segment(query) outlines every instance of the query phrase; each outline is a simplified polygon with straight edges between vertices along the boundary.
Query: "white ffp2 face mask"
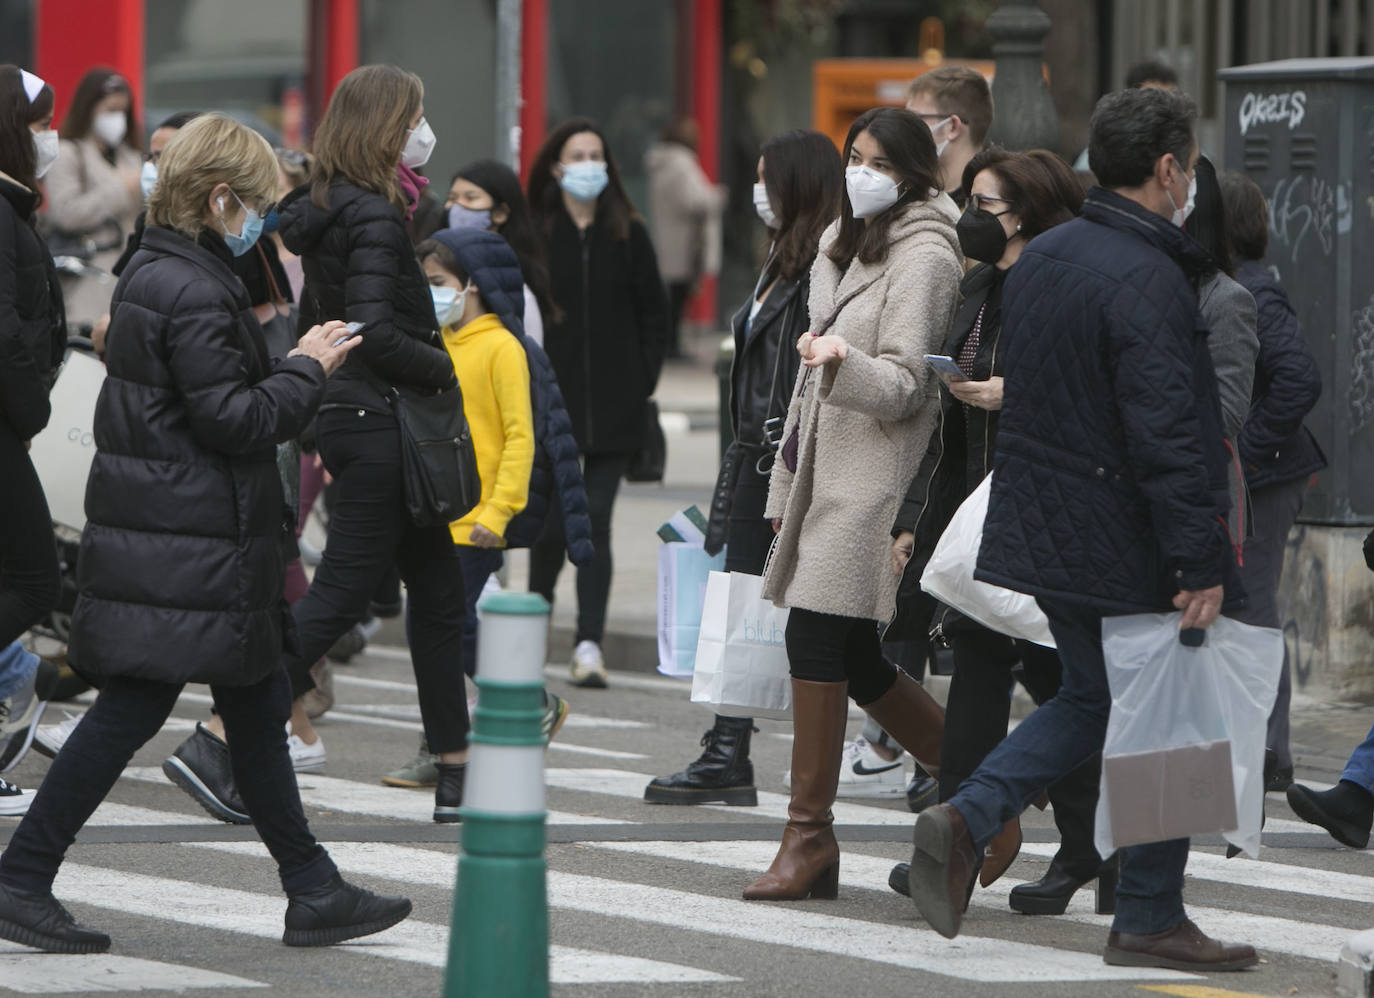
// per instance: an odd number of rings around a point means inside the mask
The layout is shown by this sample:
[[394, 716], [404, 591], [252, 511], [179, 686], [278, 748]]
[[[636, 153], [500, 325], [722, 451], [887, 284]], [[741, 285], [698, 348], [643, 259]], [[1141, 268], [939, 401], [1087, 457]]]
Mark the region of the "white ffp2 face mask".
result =
[[[1175, 205], [1171, 219], [1172, 223], [1181, 229], [1194, 211], [1197, 186], [1196, 173], [1189, 180], [1188, 192], [1182, 209]], [[1173, 203], [1173, 194], [1169, 192], [1171, 206]]]
[[43, 131], [33, 133], [33, 139], [36, 157], [35, 176], [41, 179], [57, 159], [60, 151], [59, 136], [55, 129], [48, 129]]
[[108, 111], [96, 115], [92, 122], [92, 131], [99, 140], [108, 148], [113, 149], [121, 143], [127, 134], [127, 118], [125, 113], [121, 111]]
[[866, 166], [851, 166], [846, 169], [846, 188], [854, 217], [862, 219], [875, 216], [895, 204], [900, 196], [897, 183], [893, 179]]
[[[944, 127], [952, 122], [953, 115], [946, 117], [931, 127], [931, 131], [932, 137]], [[950, 143], [949, 138], [941, 141], [936, 141], [936, 154], [938, 159]]]
[[437, 143], [436, 137], [426, 119], [422, 118], [416, 127], [410, 130], [401, 157], [401, 164], [413, 169], [424, 166], [428, 161]]
[[768, 228], [776, 230], [779, 226], [777, 217], [771, 205], [766, 185], [762, 183], [756, 183], [753, 188], [753, 201], [756, 213], [760, 219]]

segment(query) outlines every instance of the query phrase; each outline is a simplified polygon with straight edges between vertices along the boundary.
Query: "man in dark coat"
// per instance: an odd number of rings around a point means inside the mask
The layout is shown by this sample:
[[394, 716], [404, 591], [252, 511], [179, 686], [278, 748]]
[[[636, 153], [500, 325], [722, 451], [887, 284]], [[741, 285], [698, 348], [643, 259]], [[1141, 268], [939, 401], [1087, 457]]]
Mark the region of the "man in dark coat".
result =
[[[1019, 726], [948, 801], [918, 817], [910, 875], [913, 901], [929, 923], [947, 937], [956, 936], [983, 850], [998, 830], [1044, 788], [1102, 750], [1111, 703], [1100, 635], [1104, 615], [1181, 610], [1183, 630], [1206, 628], [1237, 594], [1235, 557], [1226, 533], [1228, 490], [1218, 390], [1195, 292], [1207, 256], [1182, 230], [1197, 151], [1194, 105], [1183, 96], [1153, 89], [1113, 93], [1101, 99], [1091, 120], [1090, 159], [1102, 187], [1089, 192], [1081, 217], [1033, 240], [1006, 281], [1004, 295], [1005, 391], [990, 504], [975, 577], [1036, 596], [1049, 619], [1064, 664], [1062, 691]], [[1205, 936], [1183, 913], [1182, 886], [1189, 841], [1182, 839], [1125, 849], [1113, 927], [1103, 956], [1108, 964], [1232, 971], [1258, 962], [1253, 947], [1220, 943]]]

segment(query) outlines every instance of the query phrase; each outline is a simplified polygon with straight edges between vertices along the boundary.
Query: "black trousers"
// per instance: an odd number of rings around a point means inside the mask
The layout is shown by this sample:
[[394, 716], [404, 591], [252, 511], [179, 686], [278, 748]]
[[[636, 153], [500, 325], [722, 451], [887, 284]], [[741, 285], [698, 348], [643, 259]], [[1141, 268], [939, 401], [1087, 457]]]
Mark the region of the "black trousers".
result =
[[860, 706], [873, 702], [890, 690], [897, 678], [897, 669], [882, 656], [876, 621], [821, 613], [799, 608], [791, 608], [785, 635], [791, 676], [795, 679], [817, 682], [849, 682], [848, 695]]
[[[613, 569], [611, 545], [611, 523], [615, 499], [629, 461], [628, 455], [586, 455], [583, 459], [583, 472], [595, 555], [591, 563], [577, 568], [576, 584], [578, 611], [575, 642], [590, 641], [600, 644], [603, 640]], [[565, 561], [565, 541], [561, 514], [557, 504], [551, 503], [543, 532], [531, 550], [529, 588], [552, 603], [557, 582]]]
[[675, 281], [666, 283], [669, 305], [669, 335], [666, 349], [667, 357], [681, 356], [681, 327], [685, 309], [695, 287], [695, 281]]
[[[0, 883], [30, 891], [49, 893], [63, 857], [82, 827], [109, 792], [136, 751], [161, 730], [184, 685], [129, 678], [111, 678], [52, 763], [36, 797], [0, 857]], [[284, 671], [279, 668], [252, 686], [211, 686], [216, 709], [224, 721], [234, 779], [257, 832], [276, 862], [284, 891], [291, 896], [322, 886], [338, 871], [328, 854], [314, 839], [304, 816], [283, 728], [290, 712], [290, 686]]]
[[[939, 779], [941, 801], [949, 800], [1007, 734], [1010, 711], [1010, 695], [1016, 664], [1021, 664], [1020, 680], [1038, 706], [1054, 696], [1061, 686], [1062, 666], [1056, 650], [1014, 639], [967, 622], [945, 632], [953, 650], [954, 668], [948, 695]], [[1062, 843], [1055, 862], [1070, 875], [1085, 880], [1094, 875], [1102, 863], [1092, 842], [1100, 772], [1100, 754], [1055, 782], [1048, 791]]]
[[467, 747], [468, 718], [462, 668], [464, 597], [462, 573], [447, 525], [416, 528], [404, 511], [398, 426], [392, 416], [357, 410], [329, 409], [318, 416], [318, 449], [336, 483], [327, 545], [308, 591], [293, 607], [300, 648], [284, 658], [295, 698], [314, 686], [308, 670], [343, 633], [367, 615], [369, 602], [393, 564], [407, 587], [410, 648], [425, 735], [432, 753], [460, 751]]
[[0, 488], [0, 647], [7, 646], [40, 620], [56, 606], [60, 593], [58, 557], [50, 514], [42, 488], [25, 446], [4, 418], [0, 417]]

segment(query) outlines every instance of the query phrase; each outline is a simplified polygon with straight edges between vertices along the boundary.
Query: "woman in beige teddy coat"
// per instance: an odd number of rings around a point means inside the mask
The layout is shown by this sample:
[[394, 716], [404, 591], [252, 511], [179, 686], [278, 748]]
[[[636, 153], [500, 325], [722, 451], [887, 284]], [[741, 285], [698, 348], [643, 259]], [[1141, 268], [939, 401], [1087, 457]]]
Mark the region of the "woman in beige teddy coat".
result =
[[844, 150], [847, 195], [838, 220], [825, 233], [811, 275], [811, 329], [797, 345], [804, 360], [784, 431], [785, 444], [773, 470], [766, 513], [779, 533], [765, 574], [764, 596], [791, 610], [786, 636], [792, 679], [794, 729], [790, 807], [781, 847], [768, 871], [744, 891], [744, 897], [779, 900], [837, 896], [839, 852], [831, 824], [850, 695], [930, 772], [938, 763], [944, 712], [921, 686], [882, 657], [878, 626], [894, 614], [897, 579], [889, 567], [890, 525], [939, 416], [938, 388], [922, 355], [938, 350], [955, 310], [962, 271], [954, 202], [936, 189], [940, 170], [931, 132], [919, 117], [903, 109], [881, 108], [864, 113], [851, 127]]

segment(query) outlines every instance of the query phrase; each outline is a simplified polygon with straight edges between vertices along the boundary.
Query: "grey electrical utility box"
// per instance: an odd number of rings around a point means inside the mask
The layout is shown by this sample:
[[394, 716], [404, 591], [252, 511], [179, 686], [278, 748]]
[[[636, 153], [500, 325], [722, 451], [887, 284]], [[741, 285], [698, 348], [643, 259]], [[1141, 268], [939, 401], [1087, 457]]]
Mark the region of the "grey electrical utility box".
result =
[[1351, 526], [1374, 523], [1374, 58], [1327, 58], [1280, 61], [1225, 69], [1218, 74], [1225, 84], [1224, 132], [1227, 167], [1244, 172], [1260, 186], [1270, 203], [1270, 236], [1267, 263], [1276, 270], [1296, 310], [1322, 374], [1324, 394], [1306, 421], [1328, 456], [1329, 465], [1305, 498], [1301, 522]]

